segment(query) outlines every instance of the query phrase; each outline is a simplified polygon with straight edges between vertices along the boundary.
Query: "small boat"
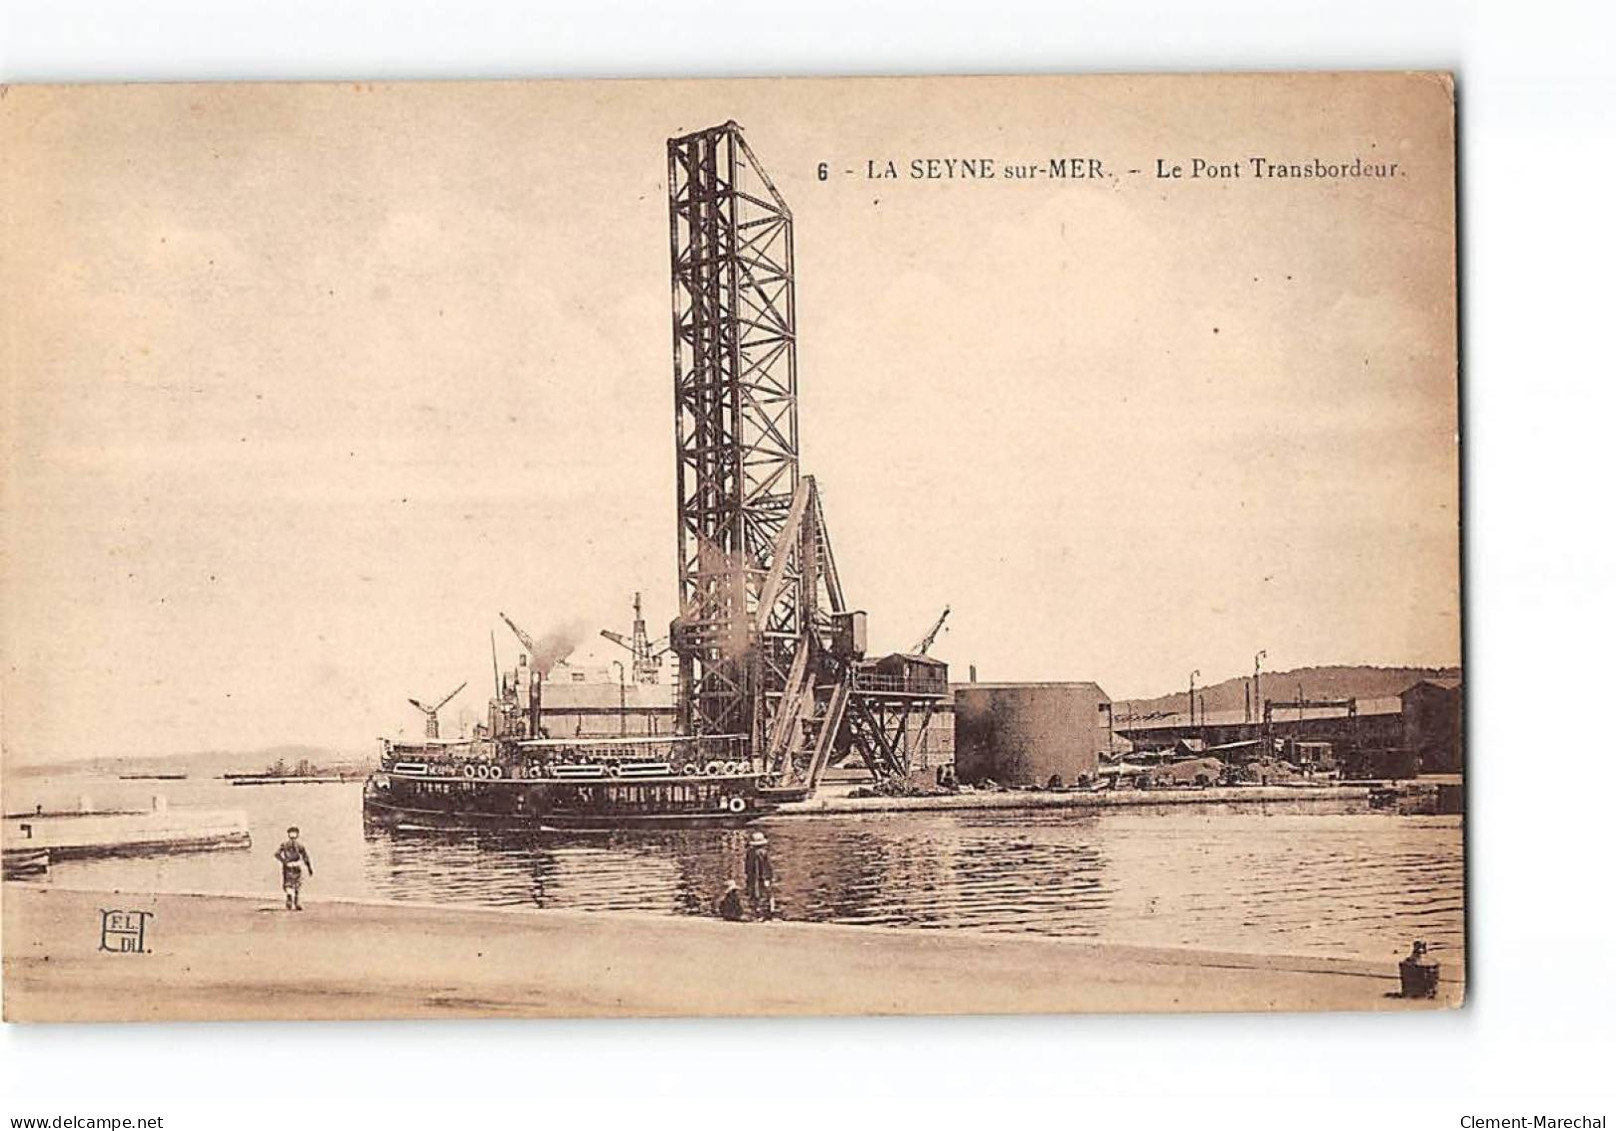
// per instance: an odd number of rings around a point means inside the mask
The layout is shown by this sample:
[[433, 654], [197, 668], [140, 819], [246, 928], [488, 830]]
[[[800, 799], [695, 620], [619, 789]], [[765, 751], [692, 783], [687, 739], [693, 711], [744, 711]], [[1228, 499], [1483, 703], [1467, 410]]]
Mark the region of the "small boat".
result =
[[329, 784], [345, 783], [349, 778], [339, 774], [313, 775], [284, 775], [264, 774], [258, 775], [226, 774], [221, 777], [233, 786], [261, 786], [284, 785]]
[[0, 852], [0, 873], [6, 879], [24, 879], [41, 877], [49, 873], [50, 854], [49, 849], [7, 848]]

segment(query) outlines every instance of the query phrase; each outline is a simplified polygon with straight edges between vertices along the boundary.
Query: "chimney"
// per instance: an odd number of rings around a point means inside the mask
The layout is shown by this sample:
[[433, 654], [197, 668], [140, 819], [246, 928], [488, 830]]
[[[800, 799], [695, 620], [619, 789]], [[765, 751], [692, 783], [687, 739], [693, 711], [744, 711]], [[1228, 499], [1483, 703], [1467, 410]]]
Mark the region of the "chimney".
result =
[[533, 692], [531, 699], [531, 715], [529, 729], [529, 737], [536, 739], [545, 736], [542, 724], [542, 704], [544, 676], [534, 669]]

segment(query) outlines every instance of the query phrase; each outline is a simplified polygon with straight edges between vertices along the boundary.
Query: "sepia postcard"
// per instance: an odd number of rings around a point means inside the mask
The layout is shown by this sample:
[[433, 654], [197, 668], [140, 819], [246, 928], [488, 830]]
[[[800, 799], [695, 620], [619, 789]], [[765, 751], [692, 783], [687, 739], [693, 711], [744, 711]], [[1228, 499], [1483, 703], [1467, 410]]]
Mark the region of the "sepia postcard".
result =
[[7, 1021], [1432, 1009], [1462, 1004], [1466, 983], [1464, 690], [1461, 641], [1454, 82], [1444, 73], [1304, 73], [1060, 77], [38, 86], [0, 88], [3, 441], [3, 998]]

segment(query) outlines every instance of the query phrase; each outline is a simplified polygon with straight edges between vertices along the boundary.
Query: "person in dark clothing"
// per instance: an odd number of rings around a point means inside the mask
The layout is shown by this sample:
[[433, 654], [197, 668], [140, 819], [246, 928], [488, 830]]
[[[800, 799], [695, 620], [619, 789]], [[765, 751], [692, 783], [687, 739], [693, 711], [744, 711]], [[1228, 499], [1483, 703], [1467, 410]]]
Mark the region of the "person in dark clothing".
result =
[[764, 919], [772, 918], [774, 911], [773, 882], [774, 874], [765, 835], [759, 831], [751, 833], [746, 854], [745, 865], [748, 897], [755, 915]]
[[304, 845], [299, 842], [300, 830], [294, 826], [287, 829], [287, 840], [275, 851], [275, 858], [282, 864], [282, 879], [287, 909], [301, 911], [300, 895], [303, 871], [306, 866], [309, 876], [313, 875], [312, 862]]
[[741, 921], [744, 917], [744, 908], [739, 887], [734, 881], [729, 881], [717, 904], [717, 912], [724, 919], [730, 921]]

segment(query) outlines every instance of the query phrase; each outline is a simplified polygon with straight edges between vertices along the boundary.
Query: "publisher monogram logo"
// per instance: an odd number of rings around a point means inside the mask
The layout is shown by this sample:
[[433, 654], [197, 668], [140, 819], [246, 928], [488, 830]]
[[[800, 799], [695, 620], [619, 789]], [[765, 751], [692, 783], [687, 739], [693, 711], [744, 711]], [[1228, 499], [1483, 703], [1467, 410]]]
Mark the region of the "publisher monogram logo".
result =
[[113, 910], [101, 909], [101, 933], [99, 950], [115, 953], [147, 953], [145, 943], [147, 924], [153, 917], [153, 912], [142, 910]]

